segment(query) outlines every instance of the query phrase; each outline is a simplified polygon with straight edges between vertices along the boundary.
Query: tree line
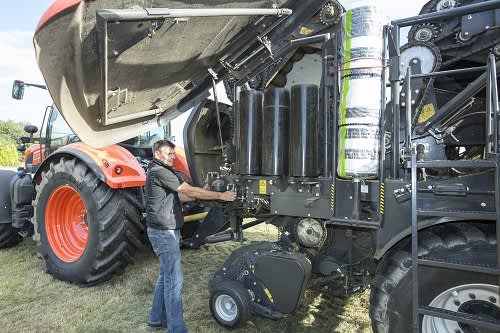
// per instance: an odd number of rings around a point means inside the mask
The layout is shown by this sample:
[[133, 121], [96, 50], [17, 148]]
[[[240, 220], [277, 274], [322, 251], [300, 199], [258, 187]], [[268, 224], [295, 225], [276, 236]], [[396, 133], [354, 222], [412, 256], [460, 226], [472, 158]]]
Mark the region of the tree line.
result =
[[22, 159], [23, 155], [17, 150], [17, 146], [19, 143], [19, 138], [27, 135], [24, 131], [24, 126], [28, 123], [22, 122], [16, 122], [11, 120], [5, 121], [0, 119], [0, 166], [10, 166], [10, 167], [19, 165], [19, 164]]

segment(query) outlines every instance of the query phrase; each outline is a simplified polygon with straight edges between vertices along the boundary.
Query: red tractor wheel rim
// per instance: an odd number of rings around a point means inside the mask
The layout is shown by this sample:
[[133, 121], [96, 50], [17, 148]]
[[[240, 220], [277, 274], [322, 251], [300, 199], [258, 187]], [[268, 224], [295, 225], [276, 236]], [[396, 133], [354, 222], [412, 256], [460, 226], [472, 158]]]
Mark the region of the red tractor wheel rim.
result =
[[64, 185], [56, 188], [49, 197], [45, 215], [45, 228], [49, 244], [55, 255], [61, 260], [65, 262], [73, 262], [79, 259], [85, 250], [88, 242], [88, 234], [87, 211], [80, 195], [74, 188], [68, 185]]

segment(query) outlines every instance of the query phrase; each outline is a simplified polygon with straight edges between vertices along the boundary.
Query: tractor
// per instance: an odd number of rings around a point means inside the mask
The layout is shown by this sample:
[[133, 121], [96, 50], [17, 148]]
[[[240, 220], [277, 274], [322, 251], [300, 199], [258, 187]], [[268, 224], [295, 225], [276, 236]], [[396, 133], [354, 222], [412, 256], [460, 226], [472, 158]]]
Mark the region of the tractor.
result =
[[[218, 204], [219, 220], [228, 221], [229, 229], [208, 236], [212, 241], [243, 240], [245, 229], [261, 222], [278, 227], [279, 240], [246, 244], [235, 250], [207, 284], [211, 294], [208, 303], [215, 320], [226, 328], [242, 325], [254, 314], [278, 320], [298, 308], [306, 287], [313, 284], [325, 292], [349, 295], [371, 286], [370, 313], [374, 332], [500, 332], [499, 282], [500, 268], [500, 172], [498, 78], [500, 51], [500, 0], [428, 0], [418, 16], [386, 22], [375, 1], [362, 3], [350, 8], [335, 0], [131, 1], [109, 0], [98, 1], [57, 0], [42, 18], [34, 37], [38, 63], [55, 104], [83, 142], [97, 148], [127, 139], [192, 109], [184, 130], [186, 158], [193, 184], [208, 184], [215, 190], [233, 189], [239, 194], [236, 203]], [[81, 165], [63, 156], [34, 178], [38, 201], [44, 200], [44, 175]], [[224, 84], [233, 106], [228, 107], [218, 102], [218, 83]], [[403, 28], [409, 28], [407, 44], [401, 45]], [[69, 198], [73, 191], [63, 187], [62, 191]], [[206, 100], [212, 88], [214, 101]]]
[[[21, 137], [18, 149], [24, 153], [24, 165], [15, 172], [1, 170], [0, 177], [4, 190], [2, 197], [3, 207], [0, 226], [0, 249], [14, 246], [23, 239], [30, 236], [37, 242], [39, 255], [43, 258], [47, 271], [58, 279], [83, 285], [92, 285], [108, 280], [132, 261], [136, 250], [148, 242], [144, 230], [144, 199], [145, 172], [152, 157], [151, 147], [158, 139], [170, 139], [170, 123], [114, 145], [95, 149], [81, 142], [68, 125], [54, 104], [46, 107], [39, 137], [34, 139], [34, 133], [38, 132], [37, 126], [27, 124], [24, 129], [30, 136]], [[183, 206], [186, 224], [181, 233], [188, 247], [199, 247], [202, 243], [196, 240], [188, 241], [198, 234], [199, 221], [208, 215], [207, 208], [194, 204]], [[182, 179], [189, 181], [189, 173], [183, 148], [176, 146], [175, 168]], [[13, 83], [12, 98], [23, 99], [25, 86], [46, 87], [17, 80]]]

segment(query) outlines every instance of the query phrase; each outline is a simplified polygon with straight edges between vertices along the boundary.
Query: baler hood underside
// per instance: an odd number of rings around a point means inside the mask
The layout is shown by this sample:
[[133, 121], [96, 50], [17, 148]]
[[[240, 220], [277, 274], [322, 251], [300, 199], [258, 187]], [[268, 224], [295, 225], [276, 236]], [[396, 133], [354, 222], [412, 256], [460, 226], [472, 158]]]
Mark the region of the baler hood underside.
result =
[[266, 65], [277, 60], [272, 57], [278, 49], [289, 48], [290, 39], [315, 34], [325, 27], [313, 17], [318, 13], [306, 8], [320, 8], [323, 1], [298, 2], [281, 0], [265, 1], [133, 1], [133, 6], [122, 1], [109, 0], [105, 1], [83, 1], [54, 15], [41, 25], [35, 35], [34, 40], [38, 62], [52, 97], [62, 114], [73, 130], [83, 141], [94, 146], [102, 146], [129, 138], [169, 120], [194, 106], [207, 97], [207, 91], [213, 79], [229, 78], [234, 82], [250, 78]]

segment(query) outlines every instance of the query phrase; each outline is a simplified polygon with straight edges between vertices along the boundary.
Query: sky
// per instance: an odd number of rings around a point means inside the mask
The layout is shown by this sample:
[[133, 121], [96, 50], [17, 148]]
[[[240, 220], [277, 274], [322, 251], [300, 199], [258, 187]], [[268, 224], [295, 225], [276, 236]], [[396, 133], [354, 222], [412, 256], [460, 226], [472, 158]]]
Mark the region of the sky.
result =
[[[31, 83], [44, 84], [44, 80], [37, 66], [32, 41], [34, 30], [40, 18], [48, 7], [52, 4], [54, 0], [37, 0], [11, 1], [1, 0], [0, 6], [0, 120], [25, 121], [40, 126], [46, 106], [52, 104], [48, 92], [37, 88], [29, 87], [25, 90], [24, 99], [20, 101], [11, 98], [12, 82], [16, 79]], [[388, 20], [417, 15], [422, 5], [428, 2], [423, 0], [405, 1], [383, 0], [375, 0], [383, 8]], [[359, 0], [341, 1], [345, 8], [350, 8], [353, 3], [359, 2]], [[175, 136], [182, 136], [181, 132]]]

